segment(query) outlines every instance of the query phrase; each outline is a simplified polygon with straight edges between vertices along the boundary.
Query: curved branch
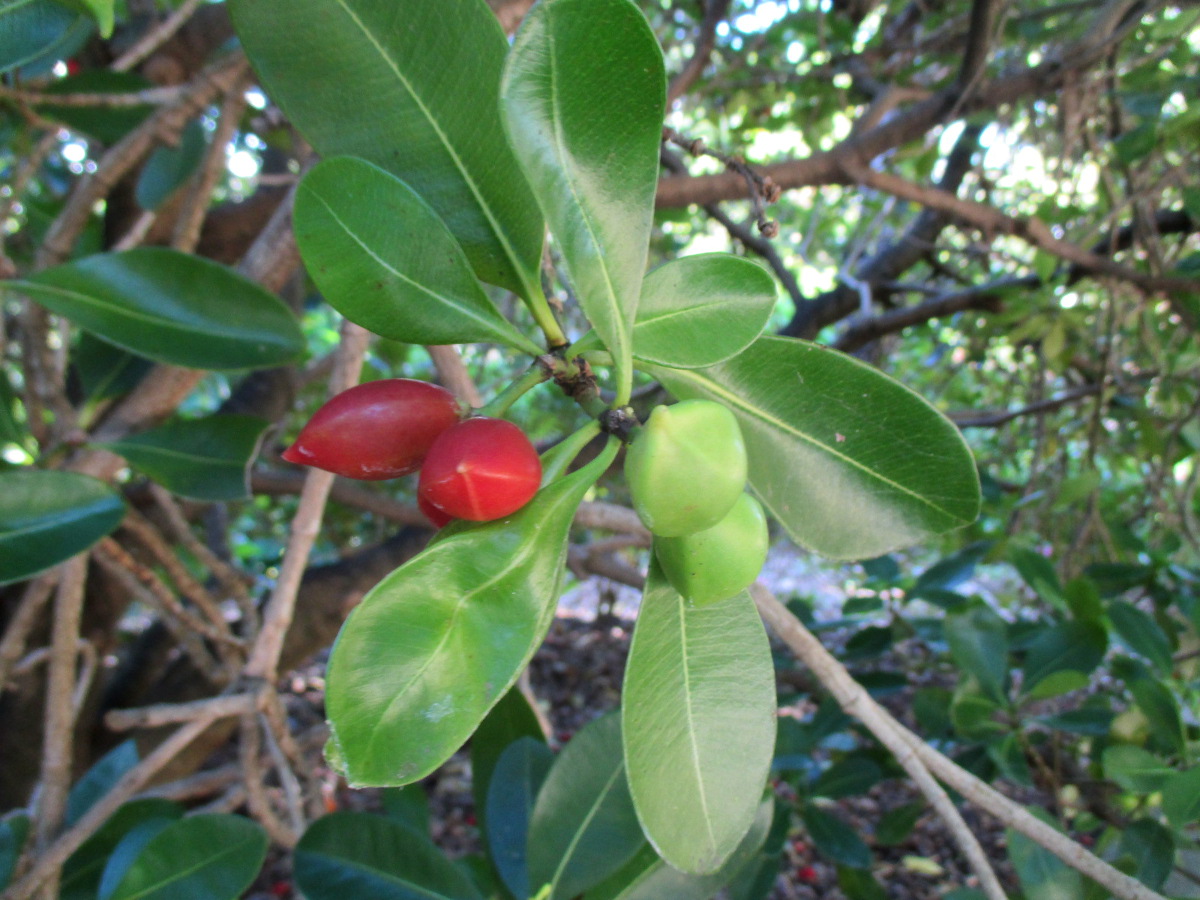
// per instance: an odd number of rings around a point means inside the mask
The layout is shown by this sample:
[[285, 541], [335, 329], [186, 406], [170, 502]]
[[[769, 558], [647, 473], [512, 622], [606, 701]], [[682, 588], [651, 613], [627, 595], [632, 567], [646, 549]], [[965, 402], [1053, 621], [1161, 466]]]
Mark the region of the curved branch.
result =
[[756, 584], [750, 589], [761, 615], [780, 638], [813, 673], [838, 701], [846, 713], [858, 719], [889, 748], [900, 739], [934, 776], [1009, 827], [1031, 839], [1064, 862], [1100, 884], [1121, 900], [1166, 900], [1161, 895], [1114, 868], [957, 765], [911, 732], [874, 701], [866, 691], [799, 621], [768, 590]]
[[667, 104], [668, 108], [686, 92], [702, 73], [710, 57], [715, 44], [715, 35], [717, 26], [727, 15], [732, 0], [708, 0], [693, 54], [687, 65], [670, 83], [667, 94]]

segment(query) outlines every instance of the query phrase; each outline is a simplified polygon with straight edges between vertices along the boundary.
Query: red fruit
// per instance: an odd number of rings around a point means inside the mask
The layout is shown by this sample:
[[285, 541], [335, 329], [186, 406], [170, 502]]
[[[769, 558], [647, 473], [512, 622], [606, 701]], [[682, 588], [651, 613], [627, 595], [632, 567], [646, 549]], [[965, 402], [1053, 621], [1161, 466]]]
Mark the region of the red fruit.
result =
[[410, 379], [388, 379], [362, 384], [338, 394], [323, 405], [303, 428], [295, 443], [281, 455], [287, 461], [316, 467], [347, 477], [362, 480], [381, 480], [405, 475], [418, 470], [435, 438], [461, 420], [461, 411], [458, 403], [450, 392], [434, 384]]
[[450, 517], [478, 521], [489, 521], [507, 516], [524, 506], [539, 489], [542, 471], [540, 460], [535, 449], [521, 430], [510, 422], [493, 418], [478, 417], [467, 419], [443, 432], [430, 448], [421, 471], [418, 492], [421, 499]]
[[419, 509], [436, 529], [440, 529], [453, 520], [453, 517], [448, 515], [441, 510], [434, 506], [423, 496], [418, 496], [417, 504]]
[[818, 880], [818, 875], [814, 867], [806, 865], [796, 870], [796, 877], [800, 882], [808, 884], [815, 884]]

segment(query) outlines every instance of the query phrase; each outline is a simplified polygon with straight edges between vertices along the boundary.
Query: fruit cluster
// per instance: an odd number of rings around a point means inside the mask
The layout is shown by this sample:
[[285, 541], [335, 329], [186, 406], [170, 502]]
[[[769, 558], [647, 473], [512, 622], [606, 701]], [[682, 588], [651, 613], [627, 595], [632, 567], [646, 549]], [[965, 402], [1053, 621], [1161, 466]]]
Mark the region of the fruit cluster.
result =
[[726, 407], [708, 400], [691, 400], [656, 408], [627, 450], [625, 469], [635, 511], [654, 536], [654, 552], [666, 578], [682, 596], [699, 607], [727, 599], [751, 585], [767, 558], [768, 538], [766, 518], [759, 503], [744, 491], [747, 474], [746, 448], [736, 419]]
[[507, 516], [524, 506], [539, 489], [542, 472], [539, 455], [523, 432], [509, 421], [486, 417], [464, 418], [464, 411], [452, 394], [439, 386], [411, 379], [389, 379], [364, 383], [336, 395], [319, 409], [301, 431], [295, 443], [282, 454], [285, 460], [318, 468], [357, 480], [382, 480], [419, 472], [418, 506], [439, 529], [453, 519], [488, 521]]

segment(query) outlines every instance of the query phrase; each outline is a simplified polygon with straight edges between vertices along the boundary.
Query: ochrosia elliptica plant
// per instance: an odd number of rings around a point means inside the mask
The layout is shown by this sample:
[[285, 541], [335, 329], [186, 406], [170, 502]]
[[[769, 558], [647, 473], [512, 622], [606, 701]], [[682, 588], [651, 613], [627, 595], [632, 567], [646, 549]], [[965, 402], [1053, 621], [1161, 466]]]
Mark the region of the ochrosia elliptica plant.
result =
[[[626, 672], [620, 720], [604, 727], [623, 749], [623, 763], [604, 785], [611, 803], [631, 803], [644, 836], [605, 857], [597, 878], [613, 874], [648, 842], [662, 859], [686, 873], [714, 873], [733, 854], [756, 818], [774, 744], [775, 694], [769, 644], [746, 586], [760, 567], [766, 539], [761, 508], [798, 544], [836, 558], [868, 558], [968, 523], [977, 514], [978, 486], [972, 459], [953, 425], [912, 392], [854, 359], [802, 341], [761, 335], [775, 304], [775, 284], [764, 268], [731, 254], [706, 254], [670, 261], [647, 273], [665, 95], [663, 58], [648, 24], [631, 0], [544, 0], [531, 10], [510, 47], [483, 0], [229, 0], [238, 35], [267, 89], [324, 160], [305, 175], [295, 194], [294, 232], [309, 273], [326, 300], [349, 319], [386, 338], [422, 344], [495, 343], [529, 355], [531, 363], [473, 419], [446, 427], [426, 456], [419, 500], [431, 516], [490, 520], [452, 523], [424, 552], [386, 577], [349, 616], [331, 653], [327, 681], [330, 760], [354, 785], [397, 785], [423, 778], [457, 750], [510, 688], [541, 642], [556, 610], [574, 511], [627, 440], [632, 502], [657, 538]], [[457, 436], [478, 428], [498, 429], [516, 397], [562, 387], [579, 403], [580, 417], [536, 466], [526, 453], [515, 495], [502, 503], [487, 454]], [[548, 231], [590, 332], [568, 336], [542, 289], [541, 264]], [[529, 846], [532, 892], [551, 898], [576, 896], [592, 886], [570, 867], [537, 864], [538, 847]], [[639, 423], [629, 406], [636, 370], [663, 385], [676, 400]], [[484, 283], [519, 295], [540, 335], [536, 341], [500, 313]], [[588, 464], [569, 469], [576, 454], [605, 431], [609, 435]], [[707, 557], [731, 546], [736, 558], [712, 567]], [[409, 447], [390, 465], [401, 470], [420, 454]]]

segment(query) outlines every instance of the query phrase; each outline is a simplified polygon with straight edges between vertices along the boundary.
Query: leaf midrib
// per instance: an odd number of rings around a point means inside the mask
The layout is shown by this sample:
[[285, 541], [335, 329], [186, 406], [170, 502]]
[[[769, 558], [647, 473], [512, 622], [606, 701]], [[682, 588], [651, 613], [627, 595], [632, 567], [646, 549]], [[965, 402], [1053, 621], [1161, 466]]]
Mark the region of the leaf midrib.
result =
[[212, 866], [222, 859], [230, 855], [241, 851], [252, 842], [248, 840], [241, 840], [236, 844], [204, 859], [185, 869], [177, 869], [172, 871], [168, 877], [148, 886], [140, 892], [135, 894], [121, 895], [121, 900], [137, 900], [150, 894], [166, 885], [174, 883], [204, 868]]
[[[478, 585], [461, 596], [452, 613], [447, 620], [441, 636], [436, 646], [428, 655], [423, 665], [394, 695], [376, 721], [377, 726], [371, 734], [365, 756], [371, 757], [375, 742], [387, 731], [385, 724], [390, 717], [395, 706], [406, 697], [412, 688], [441, 654], [463, 610], [473, 598], [488, 588], [507, 577], [522, 565], [537, 547], [537, 541], [530, 540], [519, 554], [511, 558], [511, 565], [501, 570], [490, 579]], [[545, 517], [547, 521], [571, 492], [565, 491], [548, 509]], [[453, 546], [448, 544], [441, 546]]]
[[594, 803], [589, 807], [587, 812], [568, 844], [550, 882], [552, 898], [557, 889], [560, 881], [578, 846], [589, 827], [612, 790], [616, 780], [624, 771], [624, 761], [618, 763], [610, 776], [605, 782]]
[[703, 778], [693, 706], [693, 693], [691, 689], [691, 668], [689, 664], [689, 644], [686, 612], [682, 595], [676, 593], [676, 607], [679, 621], [680, 649], [683, 664], [682, 670], [684, 697], [684, 712], [686, 720], [689, 751], [694, 771], [703, 820], [711, 848], [714, 852], [718, 843], [712, 828], [712, 819], [708, 803], [705, 778]]
[[494, 337], [503, 337], [510, 341], [512, 336], [502, 333], [491, 320], [483, 316], [475, 309], [462, 305], [454, 299], [436, 291], [402, 273], [377, 254], [334, 210], [312, 186], [307, 188], [308, 193], [322, 205], [337, 224], [364, 252], [382, 268], [399, 280], [432, 298], [452, 308], [481, 325]]
[[728, 390], [713, 380], [705, 378], [693, 371], [676, 369], [671, 372], [676, 377], [688, 379], [720, 397], [727, 405], [744, 411], [747, 415], [783, 432], [791, 435], [812, 446], [822, 450], [853, 468], [955, 521], [962, 521], [962, 517], [914, 490], [903, 485], [787, 423], [767, 413], [759, 407], [748, 404], [737, 394]]
[[425, 104], [411, 82], [405, 77], [400, 68], [363, 22], [344, 0], [336, 0], [337, 4], [341, 7], [372, 46], [412, 99], [435, 133], [486, 219], [510, 263], [516, 276], [524, 286], [526, 292], [531, 299], [534, 293], [529, 283], [526, 272], [505, 230], [501, 227], [484, 195], [431, 111]]

